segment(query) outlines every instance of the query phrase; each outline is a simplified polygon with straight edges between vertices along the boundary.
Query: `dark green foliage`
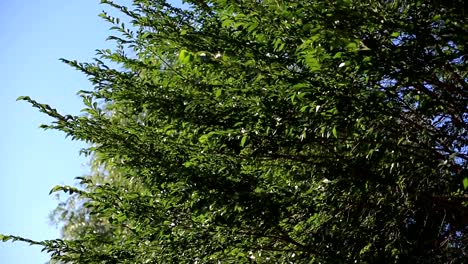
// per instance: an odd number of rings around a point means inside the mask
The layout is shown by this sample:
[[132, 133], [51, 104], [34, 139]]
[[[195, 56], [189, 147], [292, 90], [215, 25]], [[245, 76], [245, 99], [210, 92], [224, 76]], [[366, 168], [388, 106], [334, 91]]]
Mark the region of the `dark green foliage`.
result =
[[[130, 28], [104, 13], [102, 17], [113, 24], [120, 35], [109, 37], [118, 43], [117, 51], [100, 50], [94, 63], [65, 62], [88, 75], [95, 88], [91, 91], [80, 91], [85, 107], [83, 116], [62, 116], [53, 109], [26, 97], [21, 98], [57, 120], [47, 128], [60, 129], [74, 139], [90, 142], [91, 146], [85, 153], [96, 155], [108, 173], [101, 179], [89, 177], [83, 180], [81, 190], [65, 187], [56, 189], [76, 192], [76, 197], [84, 202], [79, 220], [64, 216], [65, 225], [83, 222], [88, 227], [69, 233], [66, 241], [36, 242], [51, 252], [54, 260], [69, 263], [461, 263], [467, 258], [468, 220], [467, 200], [468, 154], [467, 24], [463, 1], [356, 1], [269, 1], [187, 1], [188, 9], [177, 8], [164, 1], [135, 0], [132, 7], [124, 7], [109, 1], [102, 1], [120, 10], [133, 20]], [[119, 63], [120, 70], [109, 68], [102, 60]], [[95, 226], [104, 223], [103, 233]]]

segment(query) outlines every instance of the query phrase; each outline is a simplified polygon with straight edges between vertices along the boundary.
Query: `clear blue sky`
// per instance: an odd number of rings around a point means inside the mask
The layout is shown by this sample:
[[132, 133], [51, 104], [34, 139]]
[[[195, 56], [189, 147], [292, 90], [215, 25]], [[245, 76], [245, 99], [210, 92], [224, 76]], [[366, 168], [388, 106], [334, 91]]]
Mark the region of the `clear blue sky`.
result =
[[[57, 60], [61, 57], [83, 61], [90, 61], [94, 56], [96, 48], [112, 48], [112, 43], [106, 42], [109, 25], [97, 16], [105, 7], [99, 4], [99, 0], [0, 0], [0, 105], [3, 116], [0, 126], [0, 233], [19, 235], [38, 240], [57, 238], [60, 232], [48, 224], [48, 215], [55, 207], [57, 203], [53, 196], [48, 195], [50, 189], [57, 184], [74, 184], [73, 178], [87, 173], [86, 160], [77, 153], [84, 145], [65, 138], [64, 134], [54, 131], [43, 131], [37, 127], [42, 123], [48, 123], [51, 119], [31, 107], [27, 103], [14, 101], [18, 96], [28, 95], [42, 103], [47, 103], [56, 108], [61, 112], [77, 114], [81, 108], [81, 100], [75, 93], [81, 89], [90, 89], [91, 85], [83, 74]], [[45, 263], [49, 258], [36, 246], [32, 247], [22, 243], [0, 243], [0, 264], [30, 264]]]

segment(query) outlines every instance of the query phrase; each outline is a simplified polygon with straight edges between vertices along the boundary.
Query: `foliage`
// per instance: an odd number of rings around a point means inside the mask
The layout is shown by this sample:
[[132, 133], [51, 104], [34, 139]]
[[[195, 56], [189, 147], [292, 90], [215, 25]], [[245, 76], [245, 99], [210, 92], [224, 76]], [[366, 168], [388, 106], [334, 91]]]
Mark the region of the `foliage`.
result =
[[[75, 232], [65, 240], [37, 242], [13, 236], [3, 236], [3, 240], [20, 240], [41, 245], [52, 254], [52, 259], [68, 263], [460, 263], [467, 258], [468, 220], [467, 200], [468, 154], [467, 24], [463, 2], [384, 0], [294, 1], [265, 0], [261, 1], [192, 0], [184, 10], [161, 0], [134, 0], [131, 8], [104, 0], [132, 19], [131, 28], [105, 13], [101, 14], [121, 35], [109, 37], [118, 43], [116, 51], [100, 50], [94, 63], [63, 61], [88, 75], [95, 90], [79, 92], [85, 105], [82, 116], [61, 115], [55, 109], [26, 97], [21, 98], [55, 119], [55, 123], [43, 127], [61, 130], [71, 137], [92, 144], [86, 152], [111, 167], [109, 175], [118, 174], [119, 182], [82, 178], [82, 188], [60, 187], [54, 189], [76, 193], [86, 209], [81, 220], [88, 224], [105, 223], [105, 232], [90, 228]], [[104, 61], [120, 64], [120, 69], [109, 68]]]

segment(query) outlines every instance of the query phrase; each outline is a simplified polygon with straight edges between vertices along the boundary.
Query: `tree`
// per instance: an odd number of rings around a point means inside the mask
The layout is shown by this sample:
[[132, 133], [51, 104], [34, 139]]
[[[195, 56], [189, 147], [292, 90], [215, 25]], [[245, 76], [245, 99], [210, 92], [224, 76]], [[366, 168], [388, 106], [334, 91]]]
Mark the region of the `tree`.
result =
[[[70, 239], [38, 242], [15, 236], [3, 236], [3, 240], [20, 240], [41, 245], [52, 254], [52, 259], [67, 263], [447, 263], [461, 263], [466, 258], [468, 211], [466, 207], [468, 179], [468, 102], [466, 50], [468, 32], [463, 2], [384, 0], [302, 1], [203, 1], [199, 0], [185, 1], [191, 7], [182, 9], [161, 0], [134, 0], [131, 8], [104, 0], [132, 19], [131, 29], [105, 13], [101, 16], [111, 23], [121, 35], [109, 37], [118, 43], [116, 51], [100, 50], [94, 63], [65, 62], [88, 75], [95, 88], [91, 91], [79, 91], [85, 105], [86, 116], [67, 116], [28, 97], [20, 97], [56, 119], [55, 123], [43, 127], [61, 130], [71, 137], [92, 144], [86, 153], [96, 155], [120, 174], [125, 184], [98, 184], [91, 178], [82, 179], [83, 189], [64, 186], [53, 189], [76, 193], [95, 221], [106, 221], [111, 227], [105, 235], [86, 232]], [[121, 64], [121, 69], [110, 68], [103, 60]], [[139, 188], [129, 188], [136, 179]]]
[[[97, 235], [101, 235], [101, 240], [112, 239], [112, 233], [119, 227], [114, 226], [107, 219], [98, 217], [94, 214], [92, 208], [85, 207], [84, 204], [90, 200], [81, 198], [78, 192], [71, 192], [71, 194], [65, 201], [61, 201], [56, 208], [51, 212], [50, 217], [51, 224], [57, 225], [61, 231], [61, 237], [65, 239], [74, 239], [81, 238], [90, 233]], [[111, 164], [100, 159], [99, 156], [93, 156], [90, 164], [91, 170], [90, 174], [83, 177], [78, 177], [81, 183], [80, 187], [89, 192], [93, 191], [97, 186], [110, 184], [119, 188], [126, 189], [133, 191], [141, 191], [142, 186], [134, 180], [129, 181]], [[99, 247], [101, 243], [96, 243], [93, 247]], [[57, 199], [60, 200], [61, 196], [57, 192]], [[93, 185], [85, 184], [93, 182]]]

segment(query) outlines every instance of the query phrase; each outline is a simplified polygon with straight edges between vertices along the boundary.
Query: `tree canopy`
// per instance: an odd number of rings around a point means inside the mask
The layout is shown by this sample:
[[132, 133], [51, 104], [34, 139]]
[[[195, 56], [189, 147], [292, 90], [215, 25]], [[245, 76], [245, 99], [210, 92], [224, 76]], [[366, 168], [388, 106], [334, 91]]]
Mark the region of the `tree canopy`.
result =
[[348, 0], [327, 1], [235, 0], [190, 0], [184, 9], [165, 0], [134, 0], [131, 6], [123, 6], [108, 0], [102, 0], [132, 21], [130, 27], [106, 13], [100, 14], [118, 34], [108, 37], [118, 43], [115, 50], [99, 50], [93, 63], [62, 60], [87, 75], [95, 89], [79, 92], [84, 104], [83, 116], [65, 115], [26, 96], [20, 98], [56, 120], [45, 129], [57, 129], [74, 139], [90, 143], [84, 153], [92, 156], [100, 175], [80, 178], [80, 187], [58, 186], [51, 190], [72, 193], [81, 203], [75, 211], [79, 217], [62, 216], [66, 228], [79, 223], [83, 228], [69, 229], [62, 240], [34, 241], [22, 237], [2, 235], [3, 241], [18, 240], [40, 245], [59, 263], [461, 263], [468, 258], [468, 111], [467, 56], [468, 30], [464, 1]]

